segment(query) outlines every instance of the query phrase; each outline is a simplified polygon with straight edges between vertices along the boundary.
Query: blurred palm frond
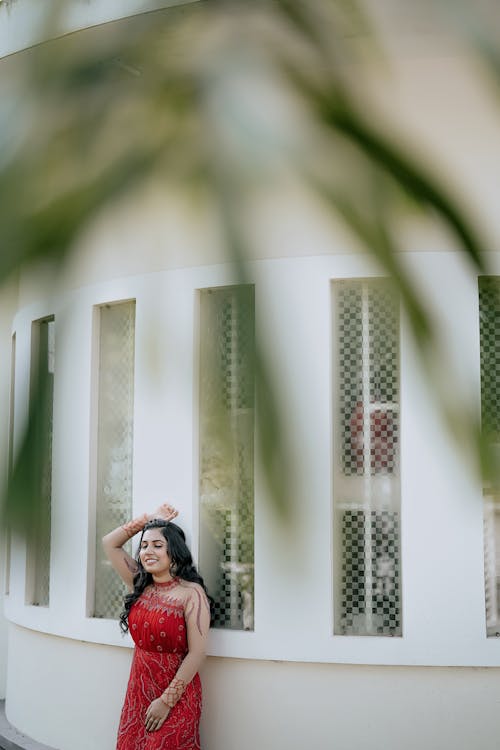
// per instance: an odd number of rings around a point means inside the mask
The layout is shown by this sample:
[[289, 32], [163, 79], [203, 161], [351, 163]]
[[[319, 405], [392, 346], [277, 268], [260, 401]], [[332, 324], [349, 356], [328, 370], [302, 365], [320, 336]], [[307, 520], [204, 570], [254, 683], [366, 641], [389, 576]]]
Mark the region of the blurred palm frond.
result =
[[[47, 260], [62, 274], [80, 236], [104, 210], [153, 181], [174, 184], [180, 193], [202, 196], [216, 211], [223, 229], [226, 259], [232, 262], [242, 283], [248, 278], [249, 243], [244, 218], [249, 200], [264, 186], [288, 173], [347, 227], [354, 240], [397, 285], [426, 370], [449, 428], [477, 452], [476, 463], [488, 464], [476, 418], [451, 405], [435, 369], [441, 357], [433, 320], [398, 255], [400, 248], [395, 218], [410, 210], [439, 223], [449, 233], [475, 273], [486, 273], [485, 250], [479, 229], [452, 190], [417, 157], [401, 135], [385, 129], [383, 119], [376, 111], [360, 112], [352, 69], [359, 76], [367, 59], [384, 59], [383, 46], [363, 5], [343, 0], [220, 2], [207, 0], [145, 15], [43, 44], [3, 62], [12, 78], [0, 105], [0, 225], [2, 229], [0, 283], [22, 270]], [[277, 387], [262, 349], [257, 346], [257, 362], [261, 457], [278, 509], [286, 512], [288, 452], [285, 421], [276, 401]], [[18, 454], [6, 507], [9, 522], [24, 522], [37, 496], [28, 481], [37, 453], [35, 414], [31, 416]], [[484, 38], [476, 48], [498, 82], [500, 56]]]

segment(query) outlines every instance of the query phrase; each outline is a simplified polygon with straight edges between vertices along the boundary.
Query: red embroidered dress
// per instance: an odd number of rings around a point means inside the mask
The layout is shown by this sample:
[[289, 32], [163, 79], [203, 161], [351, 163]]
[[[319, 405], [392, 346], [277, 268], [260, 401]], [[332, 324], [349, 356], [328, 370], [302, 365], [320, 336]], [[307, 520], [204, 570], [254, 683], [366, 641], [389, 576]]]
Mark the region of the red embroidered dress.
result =
[[169, 590], [178, 584], [178, 579], [166, 583], [149, 585], [132, 607], [128, 618], [130, 632], [135, 643], [134, 655], [129, 680], [118, 731], [117, 750], [200, 750], [199, 727], [202, 700], [200, 679], [198, 674], [188, 683], [183, 694], [159, 730], [147, 733], [145, 726], [146, 711], [152, 701], [160, 696], [174, 677], [188, 650], [184, 603], [172, 595]]

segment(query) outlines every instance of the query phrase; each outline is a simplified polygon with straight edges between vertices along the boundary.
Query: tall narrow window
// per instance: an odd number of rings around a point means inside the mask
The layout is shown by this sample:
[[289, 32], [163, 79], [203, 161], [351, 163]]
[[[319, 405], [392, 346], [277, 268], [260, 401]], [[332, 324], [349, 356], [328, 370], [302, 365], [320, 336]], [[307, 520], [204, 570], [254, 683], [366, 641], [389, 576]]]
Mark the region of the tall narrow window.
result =
[[[11, 340], [11, 357], [10, 380], [9, 411], [8, 455], [8, 461], [7, 470], [9, 479], [12, 475], [14, 456], [14, 416], [15, 394], [15, 370], [16, 348], [16, 334], [14, 333]], [[7, 596], [10, 592], [11, 545], [11, 529], [7, 526], [5, 530], [5, 539], [6, 543], [5, 558], [5, 582], [4, 591]]]
[[[492, 450], [498, 453], [500, 444], [500, 277], [480, 277], [479, 284], [480, 353], [481, 387], [481, 408], [482, 430]], [[486, 482], [483, 488], [484, 502], [484, 550], [486, 621], [488, 636], [500, 636], [500, 489]]]
[[334, 472], [335, 578], [335, 633], [351, 635], [401, 635], [400, 576], [400, 514], [399, 445], [399, 303], [397, 295], [388, 281], [383, 279], [334, 281], [334, 333], [335, 353], [334, 364], [335, 382], [334, 413], [335, 435]]
[[252, 286], [233, 287], [203, 290], [200, 295], [200, 496], [201, 505], [200, 567], [215, 602], [215, 625], [222, 628], [252, 630], [254, 626], [254, 343], [254, 290]]
[[52, 461], [53, 401], [55, 342], [55, 330], [54, 317], [32, 322], [32, 335], [30, 385], [30, 420], [33, 431], [33, 439], [35, 448], [33, 471], [36, 500], [32, 537], [29, 541], [28, 548], [26, 588], [26, 603], [41, 606], [49, 606], [49, 598], [51, 527]]
[[122, 609], [125, 590], [103, 554], [101, 540], [103, 535], [131, 518], [132, 510], [133, 411], [134, 397], [135, 307], [134, 300], [98, 307], [98, 334], [99, 338], [98, 355], [97, 392], [98, 403], [97, 414], [96, 498], [96, 530], [94, 616], [102, 618], [116, 618]]

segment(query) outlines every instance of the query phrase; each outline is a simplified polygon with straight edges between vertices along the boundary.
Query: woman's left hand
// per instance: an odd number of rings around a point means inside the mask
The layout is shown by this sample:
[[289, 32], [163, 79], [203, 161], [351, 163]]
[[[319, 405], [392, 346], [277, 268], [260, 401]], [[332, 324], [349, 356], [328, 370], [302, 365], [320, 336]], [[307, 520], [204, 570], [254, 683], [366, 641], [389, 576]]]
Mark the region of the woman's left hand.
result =
[[154, 512], [148, 515], [148, 520], [152, 520], [160, 518], [168, 522], [179, 515], [178, 510], [173, 506], [168, 503], [164, 503], [157, 508]]
[[159, 698], [152, 701], [146, 712], [145, 726], [147, 731], [151, 732], [159, 730], [169, 715], [171, 709]]

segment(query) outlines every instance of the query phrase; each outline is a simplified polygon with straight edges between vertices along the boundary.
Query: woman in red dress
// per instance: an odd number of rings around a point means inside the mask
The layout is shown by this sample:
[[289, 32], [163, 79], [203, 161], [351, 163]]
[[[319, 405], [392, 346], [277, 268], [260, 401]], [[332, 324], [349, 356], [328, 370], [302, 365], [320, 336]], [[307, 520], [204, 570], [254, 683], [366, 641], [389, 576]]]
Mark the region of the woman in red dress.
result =
[[[103, 538], [103, 544], [107, 557], [131, 591], [125, 598], [125, 607], [120, 618], [120, 626], [124, 632], [130, 631], [135, 647], [129, 680], [118, 731], [117, 750], [200, 750], [199, 725], [201, 710], [201, 684], [198, 671], [204, 658], [210, 621], [210, 608], [204, 584], [193, 563], [182, 529], [171, 521], [178, 514], [172, 506], [163, 505], [153, 514], [143, 516], [116, 529]], [[134, 561], [123, 549], [124, 543], [138, 532], [142, 532], [137, 557]]]

